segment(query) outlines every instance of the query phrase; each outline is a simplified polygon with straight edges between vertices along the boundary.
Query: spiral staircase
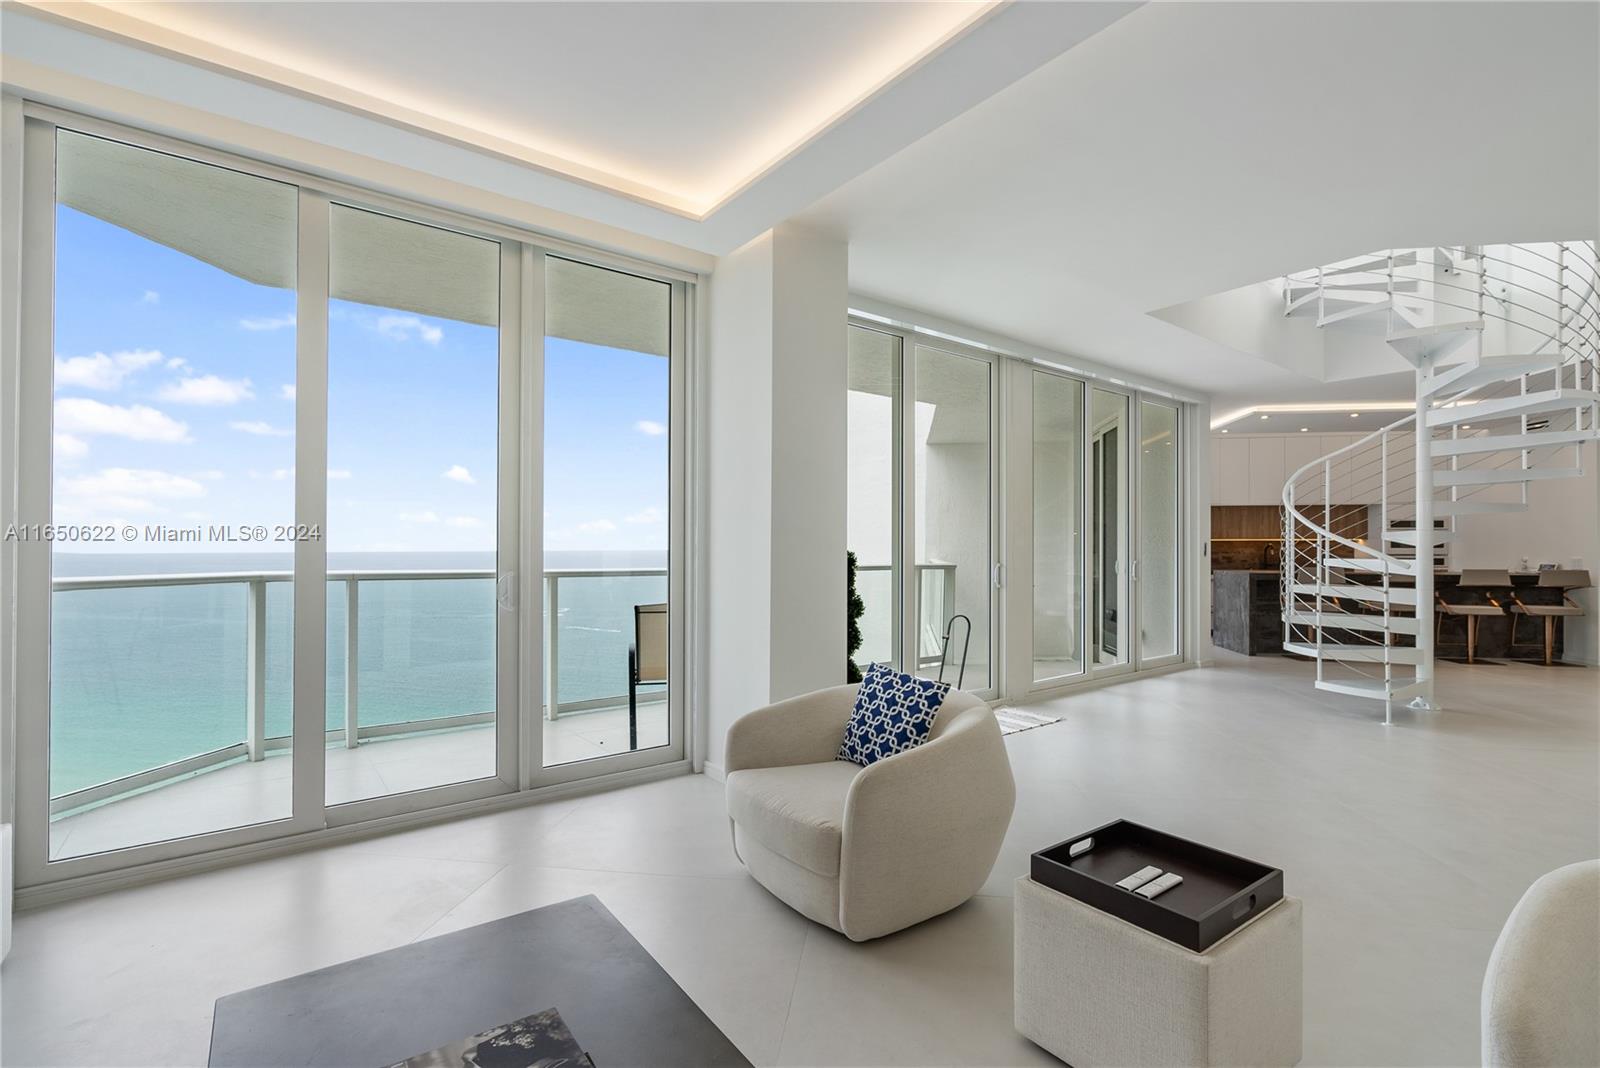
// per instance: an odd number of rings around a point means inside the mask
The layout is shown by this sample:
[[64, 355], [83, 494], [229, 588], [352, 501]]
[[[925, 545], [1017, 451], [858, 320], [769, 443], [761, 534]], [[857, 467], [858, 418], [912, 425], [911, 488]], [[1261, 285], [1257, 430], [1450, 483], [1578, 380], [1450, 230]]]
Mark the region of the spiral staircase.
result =
[[1415, 412], [1293, 472], [1283, 490], [1282, 598], [1285, 651], [1315, 660], [1316, 688], [1383, 701], [1388, 724], [1398, 701], [1420, 709], [1434, 708], [1434, 567], [1447, 562], [1462, 516], [1526, 510], [1531, 482], [1582, 476], [1585, 444], [1600, 438], [1600, 265], [1594, 241], [1388, 250], [1284, 277], [1284, 315], [1314, 316], [1318, 327], [1370, 334], [1415, 368]]

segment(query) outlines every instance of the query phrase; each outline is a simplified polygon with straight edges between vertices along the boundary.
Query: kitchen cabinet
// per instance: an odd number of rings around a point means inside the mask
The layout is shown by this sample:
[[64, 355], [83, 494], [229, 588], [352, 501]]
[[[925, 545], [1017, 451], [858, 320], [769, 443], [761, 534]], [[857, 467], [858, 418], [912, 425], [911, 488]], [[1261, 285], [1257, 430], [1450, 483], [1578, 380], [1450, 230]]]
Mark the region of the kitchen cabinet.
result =
[[1250, 435], [1245, 439], [1248, 443], [1248, 481], [1247, 498], [1243, 503], [1255, 505], [1269, 505], [1280, 501], [1285, 478], [1286, 451], [1284, 437], [1276, 435]]

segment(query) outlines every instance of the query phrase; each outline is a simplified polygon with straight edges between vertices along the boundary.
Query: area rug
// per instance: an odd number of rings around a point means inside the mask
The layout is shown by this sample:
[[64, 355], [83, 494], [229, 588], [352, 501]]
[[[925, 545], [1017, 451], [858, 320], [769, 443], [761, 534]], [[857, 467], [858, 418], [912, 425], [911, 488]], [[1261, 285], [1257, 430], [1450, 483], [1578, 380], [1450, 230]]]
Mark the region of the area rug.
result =
[[1004, 736], [1059, 722], [1061, 717], [1016, 708], [1002, 707], [994, 710]]

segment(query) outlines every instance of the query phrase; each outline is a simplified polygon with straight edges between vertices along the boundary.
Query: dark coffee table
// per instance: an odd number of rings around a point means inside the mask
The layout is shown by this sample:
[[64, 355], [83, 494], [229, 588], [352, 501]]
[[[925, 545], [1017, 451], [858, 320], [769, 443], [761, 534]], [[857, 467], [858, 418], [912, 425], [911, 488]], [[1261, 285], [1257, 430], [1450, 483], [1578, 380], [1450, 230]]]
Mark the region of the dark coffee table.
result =
[[215, 1006], [210, 1066], [325, 1066], [378, 1068], [554, 1006], [599, 1068], [638, 1066], [749, 1066], [749, 1062], [592, 894], [219, 998]]

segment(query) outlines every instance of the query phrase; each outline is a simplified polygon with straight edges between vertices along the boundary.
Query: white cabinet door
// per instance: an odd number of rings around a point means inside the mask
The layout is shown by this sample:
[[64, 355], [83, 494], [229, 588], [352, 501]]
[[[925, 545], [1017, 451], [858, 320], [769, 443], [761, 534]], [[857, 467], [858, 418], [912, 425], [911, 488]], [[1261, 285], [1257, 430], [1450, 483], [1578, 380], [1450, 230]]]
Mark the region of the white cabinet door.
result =
[[[1284, 481], [1293, 476], [1297, 470], [1316, 461], [1328, 451], [1324, 446], [1323, 436], [1307, 433], [1285, 438], [1285, 460]], [[1307, 499], [1303, 492], [1308, 485], [1314, 483], [1320, 488], [1320, 465], [1306, 472], [1297, 481], [1297, 499]]]
[[1250, 503], [1249, 462], [1249, 450], [1248, 441], [1242, 437], [1219, 436], [1214, 439], [1213, 462], [1215, 481], [1214, 503], [1222, 505], [1241, 505]]
[[1285, 438], [1275, 435], [1251, 435], [1248, 442], [1248, 475], [1249, 497], [1246, 503], [1260, 505], [1272, 505], [1280, 502], [1285, 481]]

